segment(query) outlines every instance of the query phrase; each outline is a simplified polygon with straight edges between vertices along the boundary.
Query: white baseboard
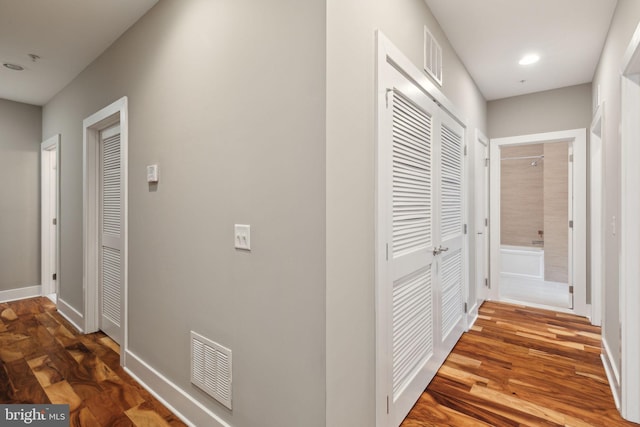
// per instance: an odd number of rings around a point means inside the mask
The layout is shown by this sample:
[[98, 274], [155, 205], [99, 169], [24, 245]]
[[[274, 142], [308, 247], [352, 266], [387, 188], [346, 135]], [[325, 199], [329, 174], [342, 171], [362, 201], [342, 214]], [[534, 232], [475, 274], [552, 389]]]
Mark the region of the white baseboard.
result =
[[126, 351], [125, 356], [125, 365], [124, 369], [139, 383], [163, 404], [184, 422], [190, 426], [232, 427], [226, 422], [175, 384], [130, 351]]
[[0, 302], [6, 302], [34, 297], [41, 296], [41, 291], [42, 287], [39, 285], [31, 286], [8, 290], [0, 291]]
[[620, 375], [617, 369], [609, 346], [604, 336], [602, 338], [602, 346], [603, 352], [601, 355], [602, 362], [610, 385], [616, 406], [619, 410], [621, 409], [620, 382]]
[[67, 320], [81, 333], [84, 331], [82, 325], [84, 325], [84, 318], [83, 314], [78, 311], [70, 305], [63, 300], [62, 298], [58, 297], [56, 303], [58, 311], [63, 317]]
[[472, 307], [468, 310], [467, 317], [467, 326], [466, 331], [468, 332], [472, 327], [474, 325], [478, 318], [479, 312], [479, 305], [477, 301], [476, 302], [473, 307]]

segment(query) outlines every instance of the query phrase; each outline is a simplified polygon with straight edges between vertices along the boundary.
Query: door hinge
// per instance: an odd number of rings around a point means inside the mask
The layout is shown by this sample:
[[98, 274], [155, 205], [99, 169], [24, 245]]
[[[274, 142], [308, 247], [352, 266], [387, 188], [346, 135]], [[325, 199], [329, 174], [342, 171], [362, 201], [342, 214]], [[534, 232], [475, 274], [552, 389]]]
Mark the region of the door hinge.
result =
[[467, 147], [465, 144], [464, 149], [464, 154], [466, 157], [467, 153]]
[[574, 286], [572, 285], [570, 286], [569, 287], [569, 293], [572, 294], [574, 293]]
[[385, 245], [386, 249], [386, 259], [388, 262], [389, 258], [389, 247], [388, 243]]
[[485, 218], [484, 223], [485, 223], [485, 227], [488, 227], [489, 223], [488, 222], [488, 218]]
[[486, 278], [484, 279], [485, 285], [485, 287], [489, 288], [489, 285], [488, 278]]
[[573, 162], [573, 154], [572, 154], [570, 155], [569, 156], [569, 162]]
[[468, 306], [466, 302], [464, 304], [464, 313], [467, 314], [468, 312]]
[[467, 234], [468, 230], [467, 224], [464, 224], [463, 227], [463, 233], [466, 234]]
[[387, 88], [386, 90], [385, 97], [386, 104], [386, 108], [389, 108], [389, 93], [394, 91], [395, 90], [391, 88]]
[[485, 167], [488, 167], [489, 165], [489, 158], [485, 158], [485, 162], [483, 163], [485, 163]]
[[574, 224], [573, 220], [570, 220], [569, 223], [569, 228], [573, 228]]
[[55, 225], [57, 225], [57, 218], [53, 218], [52, 220], [52, 224]]
[[52, 280], [57, 280], [57, 275], [58, 274], [54, 273], [52, 275]]
[[387, 410], [387, 414], [389, 414], [390, 413], [390, 409], [389, 396], [386, 397]]

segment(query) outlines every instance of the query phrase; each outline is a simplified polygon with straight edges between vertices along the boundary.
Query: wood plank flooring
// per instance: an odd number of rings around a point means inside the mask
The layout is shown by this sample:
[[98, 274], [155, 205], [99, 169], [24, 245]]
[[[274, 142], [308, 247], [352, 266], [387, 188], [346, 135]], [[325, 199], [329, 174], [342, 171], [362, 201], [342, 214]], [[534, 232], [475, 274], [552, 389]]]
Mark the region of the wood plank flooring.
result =
[[181, 421], [128, 375], [119, 365], [119, 346], [102, 332], [82, 336], [58, 313], [54, 304], [47, 298], [41, 297], [0, 304], [0, 403], [62, 403], [70, 405], [71, 426], [95, 427], [122, 426], [152, 427], [185, 426]]
[[592, 326], [586, 318], [502, 303], [487, 302], [480, 308], [479, 317], [471, 331], [463, 335], [448, 358], [403, 423], [402, 427], [447, 426], [600, 426], [605, 427], [638, 425], [622, 419], [616, 409], [600, 357], [601, 347], [600, 328]]

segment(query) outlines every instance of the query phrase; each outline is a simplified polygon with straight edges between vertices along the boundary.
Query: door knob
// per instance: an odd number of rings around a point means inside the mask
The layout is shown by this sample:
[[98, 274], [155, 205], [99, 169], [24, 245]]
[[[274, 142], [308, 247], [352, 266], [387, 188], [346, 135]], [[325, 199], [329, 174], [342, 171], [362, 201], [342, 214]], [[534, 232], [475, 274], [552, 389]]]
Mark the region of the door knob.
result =
[[442, 247], [440, 244], [440, 247], [436, 248], [433, 249], [433, 255], [435, 256], [440, 254], [449, 250], [449, 248], [447, 247]]

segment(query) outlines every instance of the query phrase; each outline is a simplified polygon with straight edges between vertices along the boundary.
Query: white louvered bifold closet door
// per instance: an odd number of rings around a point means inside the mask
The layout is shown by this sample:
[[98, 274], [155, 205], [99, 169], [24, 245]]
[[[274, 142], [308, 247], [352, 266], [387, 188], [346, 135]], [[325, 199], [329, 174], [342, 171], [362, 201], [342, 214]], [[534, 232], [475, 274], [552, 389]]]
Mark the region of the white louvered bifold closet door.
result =
[[122, 182], [120, 125], [115, 125], [100, 132], [100, 252], [99, 256], [100, 314], [100, 329], [121, 345], [123, 335], [121, 326], [122, 306], [123, 271], [122, 252], [123, 247], [122, 228], [123, 219], [122, 200]]
[[433, 117], [436, 105], [404, 77], [397, 72], [394, 88], [388, 93], [389, 127], [392, 143], [388, 145], [389, 175], [388, 197], [391, 202], [387, 212], [387, 232], [389, 237], [388, 256], [390, 271], [389, 283], [392, 305], [390, 312], [392, 327], [390, 349], [392, 360], [392, 395], [390, 399], [390, 411], [396, 426], [402, 421], [436, 371], [431, 360], [434, 354], [433, 271], [433, 150]]
[[437, 345], [438, 359], [444, 360], [464, 331], [465, 327], [464, 300], [464, 266], [463, 243], [464, 238], [463, 207], [464, 129], [448, 115], [441, 114], [439, 157], [439, 203], [440, 207], [439, 218], [439, 238], [442, 251], [440, 255], [440, 260], [439, 288], [437, 293], [439, 297], [440, 329], [438, 334], [440, 341]]

